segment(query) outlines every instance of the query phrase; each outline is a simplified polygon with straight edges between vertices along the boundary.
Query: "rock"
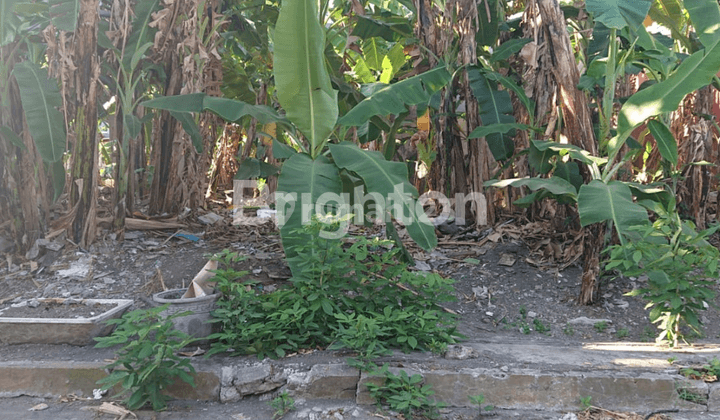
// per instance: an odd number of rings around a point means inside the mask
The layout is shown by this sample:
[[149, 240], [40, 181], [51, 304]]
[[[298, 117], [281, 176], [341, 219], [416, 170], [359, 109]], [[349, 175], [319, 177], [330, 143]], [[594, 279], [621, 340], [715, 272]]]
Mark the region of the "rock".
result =
[[431, 266], [425, 262], [421, 261], [416, 261], [415, 266], [415, 268], [421, 271], [431, 271]]
[[514, 265], [517, 259], [512, 255], [507, 253], [503, 253], [502, 255], [501, 253], [500, 259], [498, 262], [498, 264], [503, 266], [510, 267]]
[[447, 359], [460, 360], [464, 360], [474, 358], [480, 357], [477, 351], [471, 347], [459, 345], [449, 345], [445, 353], [444, 357]]
[[228, 388], [222, 387], [220, 393], [220, 403], [231, 403], [241, 401], [242, 397], [234, 387], [226, 387]]
[[567, 321], [568, 324], [577, 325], [593, 326], [598, 323], [604, 322], [608, 324], [612, 324], [612, 320], [606, 319], [598, 319], [588, 318], [583, 316], [583, 317], [574, 318], [574, 319]]
[[577, 415], [574, 413], [568, 413], [558, 420], [578, 420]]
[[532, 319], [536, 318], [537, 317], [537, 313], [533, 311], [529, 311], [527, 314], [528, 317]]
[[39, 300], [34, 298], [29, 301], [28, 301], [27, 305], [32, 308], [37, 308], [39, 305], [40, 307], [40, 302], [38, 301]]
[[218, 215], [213, 212], [211, 212], [197, 218], [202, 223], [208, 225], [212, 225], [223, 219], [223, 217]]

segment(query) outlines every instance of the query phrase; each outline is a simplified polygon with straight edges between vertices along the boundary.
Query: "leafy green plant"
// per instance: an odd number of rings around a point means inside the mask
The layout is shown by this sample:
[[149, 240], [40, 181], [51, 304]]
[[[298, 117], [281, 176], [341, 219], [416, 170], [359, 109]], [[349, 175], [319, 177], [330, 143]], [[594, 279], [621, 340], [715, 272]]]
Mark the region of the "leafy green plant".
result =
[[564, 334], [569, 336], [573, 336], [575, 332], [574, 329], [571, 325], [568, 324], [567, 323], [563, 329], [563, 332]]
[[629, 329], [627, 328], [621, 328], [617, 330], [616, 335], [618, 339], [621, 339], [629, 336]]
[[187, 315], [187, 312], [175, 314], [165, 318], [160, 314], [168, 305], [147, 309], [138, 309], [125, 314], [122, 318], [110, 320], [106, 323], [117, 326], [110, 336], [94, 338], [98, 342], [95, 347], [100, 348], [122, 345], [115, 361], [104, 367], [113, 371], [110, 375], [98, 381], [104, 391], [119, 385], [123, 388], [115, 397], [129, 393], [124, 402], [132, 411], [150, 403], [154, 411], [163, 411], [170, 397], [163, 394], [164, 390], [178, 378], [194, 387], [194, 380], [192, 375], [195, 371], [189, 360], [176, 355], [178, 351], [196, 340], [173, 327], [172, 318]]
[[270, 401], [269, 404], [274, 411], [273, 419], [277, 419], [281, 418], [290, 411], [295, 410], [295, 402], [293, 398], [285, 391], [280, 393], [277, 397]]
[[641, 342], [648, 342], [655, 339], [656, 335], [655, 332], [652, 327], [648, 326], [646, 326], [643, 330], [643, 332], [641, 338]]
[[362, 358], [373, 358], [391, 347], [405, 351], [438, 349], [462, 336], [456, 332], [456, 316], [443, 310], [437, 303], [452, 300], [452, 281], [435, 274], [425, 274], [408, 271], [407, 264], [398, 261], [401, 249], [394, 247], [392, 241], [364, 237], [352, 238], [352, 245], [344, 246], [342, 240], [325, 238], [319, 232], [336, 230], [340, 222], [328, 220], [324, 223], [317, 218], [301, 228], [309, 240], [297, 248], [296, 262], [300, 274], [290, 279], [290, 285], [269, 293], [264, 293], [247, 282], [234, 281], [228, 276], [219, 279], [217, 286], [223, 295], [213, 314], [215, 322], [221, 323], [221, 331], [209, 337], [216, 340], [210, 353], [224, 352], [230, 349], [236, 354], [256, 354], [260, 357], [282, 357], [288, 352], [314, 347], [349, 348], [359, 353]]
[[596, 322], [593, 327], [598, 333], [602, 333], [607, 329], [608, 325], [609, 324], [605, 321], [598, 321], [600, 322]]
[[549, 324], [547, 324], [543, 323], [540, 319], [537, 318], [533, 320], [533, 325], [536, 332], [543, 334], [550, 333], [551, 329]]
[[653, 207], [659, 216], [653, 224], [636, 228], [644, 240], [611, 247], [607, 251], [611, 256], [605, 270], [616, 269], [628, 277], [647, 273], [648, 285], [628, 293], [633, 296], [640, 295], [648, 301], [646, 308], [652, 308], [649, 315], [651, 322], [656, 323], [661, 332], [656, 340], [660, 341], [664, 340], [675, 346], [680, 338], [687, 338], [680, 329], [683, 323], [699, 334], [702, 327], [697, 312], [704, 310], [714, 299], [714, 281], [718, 276], [718, 261], [720, 257], [720, 252], [705, 239], [719, 230], [720, 224], [697, 233], [692, 222], [681, 220], [675, 206], [675, 202], [672, 198], [666, 208], [656, 203]]
[[700, 368], [685, 368], [680, 370], [681, 374], [692, 379], [696, 379], [703, 380], [707, 382], [713, 382], [717, 381], [720, 374], [720, 362], [717, 358], [713, 358], [706, 364]]
[[494, 406], [490, 405], [487, 405], [483, 406], [484, 403], [485, 405], [485, 398], [483, 394], [478, 394], [480, 395], [470, 396], [468, 397], [471, 403], [472, 403], [478, 406], [478, 411], [479, 409], [478, 415], [482, 417], [483, 411], [490, 411], [494, 409]]
[[590, 396], [586, 396], [584, 397], [580, 397], [580, 401], [581, 409], [584, 410], [588, 410], [592, 407], [591, 403], [592, 397]]
[[678, 383], [676, 386], [676, 391], [680, 399], [693, 403], [698, 404], [707, 404], [707, 396], [700, 394], [694, 389], [690, 386], [686, 384], [682, 384]]
[[445, 407], [444, 403], [435, 401], [430, 398], [435, 394], [430, 385], [423, 385], [423, 377], [419, 374], [410, 375], [404, 370], [400, 370], [397, 375], [391, 372], [387, 363], [381, 367], [377, 367], [369, 373], [385, 378], [383, 383], [379, 385], [372, 382], [367, 382], [367, 387], [371, 395], [379, 405], [386, 405], [391, 409], [411, 418], [416, 415], [428, 418], [437, 418], [439, 414], [439, 409]]

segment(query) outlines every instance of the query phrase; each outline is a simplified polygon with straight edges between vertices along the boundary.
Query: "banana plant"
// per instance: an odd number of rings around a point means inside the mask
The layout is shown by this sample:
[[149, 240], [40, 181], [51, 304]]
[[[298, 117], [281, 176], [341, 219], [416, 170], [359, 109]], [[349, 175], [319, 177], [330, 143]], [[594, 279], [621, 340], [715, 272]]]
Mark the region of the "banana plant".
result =
[[[306, 144], [298, 139], [299, 153], [288, 147], [283, 148], [281, 157], [285, 157], [278, 180], [277, 207], [281, 224], [281, 236], [287, 258], [294, 273], [299, 276], [299, 271], [292, 261], [297, 245], [306, 243], [308, 239], [297, 233], [299, 227], [317, 213], [327, 210], [340, 210], [342, 206], [325, 206], [322, 200], [342, 198], [343, 188], [341, 174], [351, 175], [362, 181], [368, 194], [376, 193], [392, 200], [392, 204], [383, 209], [396, 219], [403, 221], [411, 238], [423, 249], [432, 249], [437, 243], [434, 227], [417, 203], [418, 192], [408, 181], [407, 167], [404, 163], [387, 161], [380, 153], [366, 151], [351, 143], [329, 144], [329, 139], [338, 121], [337, 91], [332, 88], [329, 75], [324, 63], [325, 31], [320, 22], [317, 4], [312, 0], [285, 1], [280, 10], [274, 36], [274, 65], [275, 81], [279, 101], [285, 111], [285, 118], [270, 108], [222, 98], [211, 98], [201, 94], [157, 98], [143, 103], [144, 107], [183, 112], [211, 111], [230, 121], [235, 121], [250, 115], [263, 124], [275, 122], [291, 133], [296, 130], [304, 135]], [[444, 67], [426, 76], [421, 75], [387, 87], [381, 97], [396, 98], [389, 112], [377, 98], [359, 105], [345, 116], [348, 120], [367, 118], [361, 124], [374, 115], [401, 112], [409, 105], [425, 102], [450, 79]], [[411, 88], [418, 86], [422, 89], [419, 94]]]
[[[720, 9], [714, 0], [685, 0], [691, 20], [696, 23], [696, 30], [701, 31], [704, 48], [687, 57], [667, 78], [632, 95], [623, 105], [618, 115], [617, 134], [608, 141], [608, 158], [595, 157], [576, 147], [552, 142], [533, 141], [529, 150], [530, 163], [542, 175], [553, 173], [549, 178], [537, 178], [509, 179], [501, 181], [487, 181], [486, 186], [527, 186], [535, 192], [517, 204], [526, 205], [533, 200], [550, 196], [577, 203], [581, 225], [586, 226], [599, 222], [612, 221], [622, 242], [632, 235], [632, 226], [646, 223], [648, 219], [647, 212], [641, 205], [633, 201], [633, 197], [648, 198], [661, 202], [667, 202], [669, 193], [663, 187], [618, 181], [614, 179], [616, 173], [633, 155], [631, 151], [617, 161], [621, 147], [630, 139], [631, 133], [645, 122], [655, 139], [662, 157], [675, 165], [678, 160], [677, 144], [672, 134], [660, 117], [675, 110], [686, 95], [711, 83], [720, 69], [720, 27], [710, 25], [705, 15], [720, 16]], [[587, 1], [587, 8], [596, 13], [596, 18], [611, 26], [638, 25], [637, 30], [645, 15], [632, 8], [641, 6], [646, 11], [647, 2], [617, 2]], [[562, 159], [567, 154], [572, 160], [587, 164], [593, 179], [586, 184], [573, 183]]]

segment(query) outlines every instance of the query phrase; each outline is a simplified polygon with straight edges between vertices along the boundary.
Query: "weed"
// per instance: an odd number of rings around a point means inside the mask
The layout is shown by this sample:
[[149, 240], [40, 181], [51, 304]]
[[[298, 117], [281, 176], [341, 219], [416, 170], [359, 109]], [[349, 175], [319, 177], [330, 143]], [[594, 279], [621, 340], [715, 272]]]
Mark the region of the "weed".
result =
[[641, 342], [649, 342], [655, 339], [655, 332], [652, 327], [648, 326], [646, 326], [643, 330], [643, 332], [641, 336]]
[[533, 320], [533, 325], [535, 329], [538, 333], [549, 333], [551, 331], [550, 324], [544, 324], [541, 320], [537, 318]]
[[439, 415], [439, 409], [445, 407], [444, 403], [434, 401], [429, 398], [435, 394], [430, 385], [423, 385], [423, 377], [418, 374], [409, 375], [405, 370], [400, 370], [397, 375], [389, 371], [389, 365], [385, 364], [381, 367], [376, 367], [369, 373], [385, 378], [380, 386], [371, 382], [366, 383], [372, 397], [381, 405], [387, 405], [390, 409], [398, 412], [409, 418], [416, 416], [423, 416], [436, 419]]
[[302, 271], [290, 280], [291, 285], [266, 294], [250, 288], [231, 272], [226, 272], [218, 280], [217, 287], [223, 295], [213, 313], [214, 321], [220, 323], [221, 332], [208, 337], [215, 340], [209, 354], [232, 350], [234, 354], [255, 354], [259, 357], [282, 357], [289, 352], [315, 347], [348, 348], [359, 353], [360, 358], [372, 359], [390, 349], [439, 351], [462, 336], [456, 331], [456, 317], [438, 306], [438, 302], [452, 301], [452, 280], [433, 274], [410, 272], [400, 258], [401, 250], [390, 241], [357, 237], [351, 246], [345, 247], [342, 241], [329, 239], [320, 231], [332, 231], [332, 225], [315, 220], [300, 229], [310, 240], [295, 248], [298, 254], [294, 263]]
[[718, 380], [718, 376], [720, 376], [720, 361], [716, 358], [714, 358], [708, 362], [710, 363], [696, 369], [690, 368], [681, 369], [680, 373], [685, 376], [692, 379], [701, 380], [708, 382], [714, 382]]
[[676, 357], [671, 357], [667, 359], [667, 360], [669, 364], [673, 364], [677, 359]]
[[494, 406], [490, 405], [488, 405], [482, 406], [485, 402], [485, 398], [483, 394], [473, 396], [469, 396], [469, 400], [474, 404], [478, 406], [479, 413], [478, 411], [479, 416], [482, 416], [484, 410], [485, 411], [490, 411], [494, 409]]
[[285, 391], [269, 402], [270, 407], [275, 411], [273, 415], [273, 419], [277, 419], [281, 418], [290, 411], [295, 410], [295, 402], [293, 398]]
[[626, 277], [645, 273], [648, 278], [647, 286], [630, 292], [631, 296], [639, 295], [648, 301], [647, 308], [652, 308], [649, 313], [649, 319], [661, 330], [655, 341], [667, 341], [671, 346], [676, 346], [680, 338], [690, 338], [683, 335], [680, 329], [681, 324], [685, 324], [693, 331], [699, 334], [701, 329], [701, 322], [697, 312], [706, 309], [705, 302], [713, 302], [715, 294], [713, 289], [719, 274], [718, 265], [720, 258], [720, 251], [706, 240], [720, 229], [720, 224], [697, 233], [693, 223], [681, 220], [673, 198], [666, 208], [656, 205], [657, 220], [652, 224], [632, 228], [642, 236], [642, 240], [629, 241], [625, 244], [609, 247], [610, 260], [605, 269], [619, 269]]
[[520, 305], [519, 311], [521, 318], [521, 319], [525, 320], [527, 315], [527, 310], [523, 304], [521, 307]]
[[532, 331], [530, 327], [527, 323], [522, 323], [520, 327], [521, 332], [524, 334], [529, 335], [531, 332]]
[[186, 312], [178, 313], [164, 319], [160, 314], [168, 305], [143, 310], [138, 309], [125, 314], [122, 318], [110, 320], [106, 323], [117, 325], [111, 336], [94, 338], [98, 342], [95, 347], [100, 348], [123, 345], [117, 353], [117, 360], [104, 367], [113, 371], [110, 375], [96, 382], [102, 386], [101, 390], [107, 390], [119, 384], [124, 388], [116, 397], [130, 392], [130, 395], [123, 401], [132, 411], [150, 403], [154, 411], [163, 411], [170, 397], [161, 393], [178, 378], [194, 387], [194, 380], [191, 374], [195, 372], [188, 359], [177, 356], [176, 352], [196, 340], [182, 331], [175, 330], [171, 319], [189, 314]]
[[701, 395], [686, 385], [682, 385], [678, 384], [676, 387], [676, 391], [680, 399], [693, 403], [698, 404], [707, 404], [707, 396]]
[[616, 335], [618, 339], [621, 339], [629, 336], [629, 329], [627, 328], [621, 328], [617, 330]]
[[592, 397], [590, 396], [586, 396], [584, 397], [580, 397], [580, 401], [581, 409], [584, 410], [589, 410], [591, 407], [591, 403]]
[[602, 333], [607, 329], [608, 325], [609, 324], [605, 321], [600, 321], [594, 324], [594, 328], [597, 332]]
[[573, 336], [575, 332], [573, 327], [570, 324], [566, 324], [564, 328], [563, 327], [563, 332], [564, 334], [569, 336]]

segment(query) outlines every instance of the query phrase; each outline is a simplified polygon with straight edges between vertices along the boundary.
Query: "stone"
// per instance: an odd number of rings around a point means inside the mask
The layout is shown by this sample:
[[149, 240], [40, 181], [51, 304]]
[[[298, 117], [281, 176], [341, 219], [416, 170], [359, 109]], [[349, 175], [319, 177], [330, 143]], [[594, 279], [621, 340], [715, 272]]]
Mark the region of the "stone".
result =
[[608, 324], [612, 324], [612, 320], [606, 319], [598, 319], [590, 318], [582, 316], [582, 317], [575, 318], [567, 321], [568, 324], [575, 325], [593, 326], [598, 323], [604, 322]]
[[432, 268], [428, 263], [421, 261], [416, 261], [415, 266], [415, 268], [421, 271], [425, 271], [427, 272], [432, 270]]
[[311, 368], [309, 372], [297, 372], [288, 375], [287, 384], [288, 389], [294, 396], [312, 399], [351, 399], [355, 397], [358, 382], [360, 375], [358, 370], [344, 364], [316, 364]]
[[226, 387], [228, 388], [223, 387], [220, 391], [220, 403], [232, 403], [240, 401], [242, 399], [242, 395], [233, 387]]
[[578, 420], [578, 418], [576, 414], [574, 413], [567, 413], [559, 420]]
[[202, 223], [208, 225], [212, 225], [223, 219], [223, 217], [216, 214], [216, 213], [211, 212], [197, 218]]
[[277, 375], [273, 373], [273, 366], [264, 363], [237, 369], [235, 378], [232, 383], [240, 395], [245, 396], [246, 395], [261, 394], [272, 391], [284, 385], [287, 381], [287, 377], [281, 374]]
[[720, 382], [717, 382], [709, 384], [708, 411], [713, 412], [720, 412]]
[[459, 360], [463, 360], [475, 358], [479, 358], [479, 353], [471, 347], [459, 345], [448, 345], [447, 349], [444, 355], [445, 359]]

